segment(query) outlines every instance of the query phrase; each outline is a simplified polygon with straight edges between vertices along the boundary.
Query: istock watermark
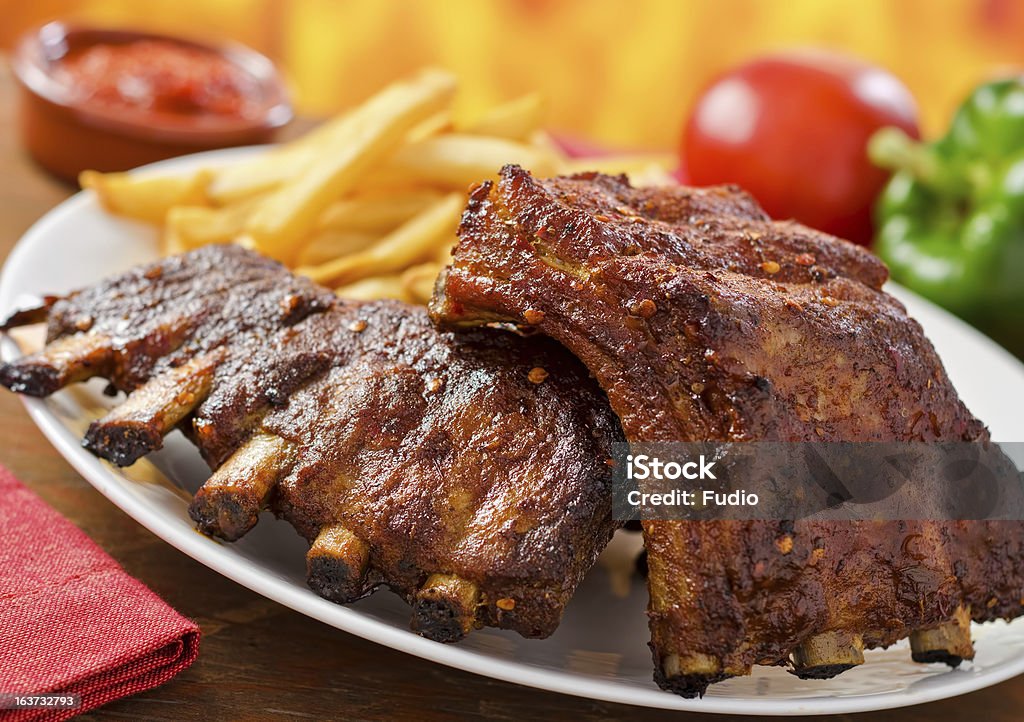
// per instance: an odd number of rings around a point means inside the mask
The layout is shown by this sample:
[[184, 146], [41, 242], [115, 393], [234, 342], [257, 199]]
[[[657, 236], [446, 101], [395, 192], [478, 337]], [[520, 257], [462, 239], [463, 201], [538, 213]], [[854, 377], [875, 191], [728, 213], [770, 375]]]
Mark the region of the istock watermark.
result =
[[614, 449], [614, 516], [620, 520], [692, 519], [792, 520], [805, 518], [863, 520], [1024, 520], [1023, 443], [925, 442], [705, 442], [677, 443], [617, 444]]

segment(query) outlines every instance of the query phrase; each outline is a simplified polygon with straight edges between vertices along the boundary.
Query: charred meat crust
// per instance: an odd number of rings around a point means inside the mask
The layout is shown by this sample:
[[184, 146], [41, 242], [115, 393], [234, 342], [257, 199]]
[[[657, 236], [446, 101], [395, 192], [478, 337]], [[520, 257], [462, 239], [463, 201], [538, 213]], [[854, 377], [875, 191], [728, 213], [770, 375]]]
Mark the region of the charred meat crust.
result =
[[128, 422], [115, 425], [92, 422], [82, 442], [83, 446], [96, 455], [122, 467], [130, 465], [143, 456], [162, 447], [163, 435], [149, 425], [136, 422]]
[[[814, 679], [821, 680], [830, 679], [859, 665], [847, 663], [838, 663], [834, 664], [825, 664], [801, 668], [791, 672], [800, 679]], [[922, 661], [916, 659], [913, 661]]]
[[944, 664], [952, 668], [957, 668], [964, 660], [963, 656], [956, 655], [943, 650], [930, 650], [923, 653], [912, 653], [912, 658], [915, 662], [928, 664], [931, 663], [939, 663]]
[[684, 674], [668, 677], [662, 672], [658, 662], [659, 657], [655, 656], [655, 665], [654, 681], [663, 689], [688, 699], [703, 697], [710, 685], [729, 679], [732, 675], [720, 674], [716, 675]]
[[[544, 637], [556, 628], [567, 600], [612, 534], [609, 445], [623, 436], [604, 396], [575, 358], [546, 338], [527, 340], [505, 333], [452, 334], [436, 331], [423, 309], [395, 302], [348, 303], [264, 258], [234, 246], [213, 246], [135, 269], [55, 302], [49, 310], [47, 347], [38, 354], [0, 367], [0, 379], [8, 386], [45, 395], [66, 384], [95, 375], [107, 377], [128, 399], [90, 429], [86, 443], [93, 452], [125, 464], [156, 448], [171, 428], [185, 430], [215, 471], [196, 496], [190, 512], [203, 532], [235, 540], [255, 524], [261, 509], [268, 508], [289, 521], [311, 544], [307, 563], [314, 591], [347, 602], [386, 584], [414, 603], [420, 633], [448, 641], [484, 624]], [[82, 356], [94, 346], [104, 349], [104, 362], [80, 371]], [[528, 376], [537, 366], [548, 372], [540, 384]], [[445, 585], [432, 584], [437, 575], [454, 580]]]
[[[606, 392], [629, 441], [758, 440], [801, 441], [935, 440], [988, 442], [987, 430], [961, 403], [931, 345], [900, 303], [882, 291], [887, 269], [866, 250], [794, 223], [771, 221], [750, 196], [732, 187], [633, 189], [625, 179], [591, 173], [538, 181], [520, 167], [506, 166], [497, 181], [475, 187], [462, 219], [454, 259], [437, 286], [430, 313], [442, 327], [459, 328], [498, 323], [553, 337], [583, 361]], [[664, 688], [690, 696], [724, 675], [745, 674], [753, 664], [792, 664], [821, 635], [846, 635], [871, 649], [950, 621], [958, 607], [976, 621], [1021, 615], [1024, 595], [1024, 529], [1017, 522], [856, 522], [645, 522], [651, 598], [649, 610], [657, 679]], [[796, 671], [821, 677], [851, 665], [836, 648], [835, 659], [818, 659]]]

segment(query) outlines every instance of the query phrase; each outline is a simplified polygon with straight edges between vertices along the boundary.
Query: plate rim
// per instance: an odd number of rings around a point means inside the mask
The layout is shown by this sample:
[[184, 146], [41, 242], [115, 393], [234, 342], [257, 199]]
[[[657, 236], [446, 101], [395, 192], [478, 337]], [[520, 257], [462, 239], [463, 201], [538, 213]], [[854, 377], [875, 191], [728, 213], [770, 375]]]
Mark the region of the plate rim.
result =
[[[92, 486], [130, 517], [171, 546], [232, 581], [293, 610], [358, 637], [434, 662], [486, 677], [588, 699], [644, 707], [719, 714], [744, 714], [770, 716], [850, 713], [897, 708], [946, 699], [995, 685], [1024, 672], [1024, 654], [978, 673], [949, 678], [945, 684], [868, 694], [777, 699], [709, 696], [702, 699], [685, 699], [659, 689], [653, 685], [648, 689], [621, 682], [536, 666], [524, 662], [494, 659], [471, 650], [435, 642], [367, 616], [355, 609], [317, 597], [313, 592], [267, 573], [259, 567], [239, 566], [236, 559], [221, 551], [221, 544], [198, 534], [183, 535], [164, 516], [122, 488], [124, 481], [88, 452], [43, 400], [19, 395], [30, 417], [62, 457]], [[14, 302], [14, 297], [7, 298], [18, 267], [26, 262], [33, 246], [46, 238], [48, 228], [98, 202], [93, 192], [84, 189], [47, 211], [15, 243], [0, 272], [0, 308]], [[268, 149], [266, 145], [202, 152], [161, 161], [132, 171], [144, 173], [202, 165], [203, 161], [240, 159]], [[1019, 364], [1012, 355], [966, 323], [924, 299], [914, 299], [932, 307], [979, 343]], [[7, 335], [0, 337], [0, 358], [6, 361], [21, 355], [16, 343]], [[914, 295], [902, 288], [901, 294]]]

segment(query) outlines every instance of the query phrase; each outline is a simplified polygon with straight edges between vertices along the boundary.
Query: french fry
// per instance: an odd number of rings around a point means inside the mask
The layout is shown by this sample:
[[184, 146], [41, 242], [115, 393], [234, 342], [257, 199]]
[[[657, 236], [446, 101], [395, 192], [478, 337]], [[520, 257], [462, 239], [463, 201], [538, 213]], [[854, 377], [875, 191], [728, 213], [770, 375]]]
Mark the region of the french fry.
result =
[[366, 278], [348, 285], [336, 288], [335, 293], [341, 297], [356, 300], [372, 300], [388, 298], [408, 302], [413, 302], [402, 285], [401, 278], [397, 275], [385, 275]]
[[174, 230], [168, 227], [164, 227], [160, 233], [159, 240], [160, 252], [165, 256], [175, 255], [187, 251], [188, 249]]
[[452, 253], [457, 242], [457, 239], [453, 239], [452, 243], [447, 245], [442, 245], [438, 247], [433, 255], [433, 260], [440, 266], [447, 266], [451, 261]]
[[540, 126], [544, 116], [545, 104], [542, 95], [533, 93], [493, 108], [475, 122], [461, 130], [469, 134], [502, 138], [519, 141], [527, 141]]
[[427, 119], [411, 130], [406, 139], [406, 142], [416, 142], [452, 129], [452, 120], [451, 113], [446, 110]]
[[428, 257], [440, 247], [449, 245], [455, 240], [454, 236], [465, 200], [464, 193], [452, 193], [401, 226], [374, 245], [359, 253], [339, 258], [317, 266], [299, 267], [297, 272], [310, 278], [316, 282], [331, 285], [346, 285], [371, 276], [397, 273], [412, 264]]
[[542, 129], [544, 101], [534, 93], [495, 107], [468, 124], [452, 122], [455, 77], [443, 71], [427, 70], [386, 88], [361, 105], [328, 120], [299, 138], [248, 158], [184, 176], [83, 173], [80, 181], [113, 213], [158, 224], [161, 253], [174, 254], [212, 243], [231, 242], [273, 257], [315, 281], [334, 287], [338, 295], [359, 299], [394, 298], [413, 303], [427, 303], [440, 270], [449, 263], [468, 186], [496, 176], [503, 164], [518, 163], [540, 177], [586, 169], [629, 173], [636, 185], [665, 182], [676, 161], [670, 156], [634, 154], [582, 160], [570, 159]]
[[678, 180], [670, 173], [666, 171], [656, 163], [628, 174], [629, 180], [634, 187], [654, 187], [677, 184]]
[[428, 262], [409, 267], [402, 274], [400, 278], [402, 286], [412, 303], [427, 304], [433, 295], [434, 286], [441, 269], [441, 265], [433, 262]]
[[247, 220], [252, 215], [261, 199], [255, 196], [221, 208], [213, 208], [205, 206], [182, 205], [171, 208], [166, 215], [166, 227], [176, 234], [186, 248], [194, 248], [213, 243], [231, 242], [244, 232]]
[[257, 250], [255, 241], [250, 236], [243, 234], [235, 239], [234, 243], [249, 250], [255, 251]]
[[308, 234], [325, 208], [333, 201], [353, 189], [366, 171], [394, 150], [410, 130], [448, 106], [455, 91], [455, 79], [450, 74], [436, 70], [422, 72], [412, 79], [393, 84], [349, 114], [344, 123], [345, 130], [325, 143], [317, 160], [301, 175], [274, 191], [250, 218], [247, 229], [261, 251], [286, 263], [297, 254], [299, 240]]
[[176, 205], [198, 205], [206, 202], [205, 190], [210, 180], [210, 173], [204, 170], [182, 175], [161, 175], [126, 173], [102, 173], [86, 169], [79, 176], [80, 185], [95, 192], [104, 208], [111, 213], [155, 224], [162, 224], [169, 210]]
[[396, 177], [411, 177], [423, 183], [451, 189], [465, 190], [471, 184], [496, 176], [501, 167], [508, 163], [515, 163], [530, 169], [536, 176], [545, 177], [559, 172], [561, 161], [544, 150], [525, 144], [498, 138], [453, 133], [436, 136], [399, 148], [386, 162], [381, 170], [365, 180], [368, 186], [385, 185]]
[[324, 211], [318, 222], [318, 228], [382, 233], [392, 230], [439, 200], [442, 196], [441, 192], [425, 189], [400, 193], [380, 193], [372, 195], [353, 197], [335, 202]]
[[675, 158], [668, 154], [622, 154], [585, 158], [567, 159], [564, 166], [564, 173], [576, 173], [594, 171], [611, 175], [626, 174], [634, 187], [650, 187], [676, 184], [677, 180], [672, 172], [678, 164]]
[[209, 188], [210, 199], [219, 204], [228, 204], [273, 190], [299, 176], [316, 159], [316, 148], [308, 144], [289, 144], [238, 163], [228, 165], [217, 171]]
[[222, 205], [231, 203], [270, 191], [299, 176], [316, 161], [324, 145], [331, 144], [333, 138], [347, 132], [346, 122], [349, 114], [344, 113], [326, 121], [299, 138], [248, 159], [216, 169], [207, 191], [210, 198], [214, 203]]
[[652, 153], [636, 153], [634, 154], [619, 154], [581, 158], [574, 158], [565, 161], [564, 172], [571, 173], [595, 171], [611, 175], [623, 174], [650, 173], [652, 169], [660, 169], [667, 175], [679, 165], [676, 157], [670, 154]]
[[561, 146], [552, 138], [550, 134], [543, 130], [537, 130], [529, 136], [527, 140], [528, 144], [534, 147], [542, 150], [564, 161], [569, 160]]
[[323, 264], [340, 257], [350, 255], [364, 250], [380, 240], [381, 235], [370, 232], [329, 229], [325, 229], [315, 233], [302, 249], [296, 258], [297, 266], [315, 266]]

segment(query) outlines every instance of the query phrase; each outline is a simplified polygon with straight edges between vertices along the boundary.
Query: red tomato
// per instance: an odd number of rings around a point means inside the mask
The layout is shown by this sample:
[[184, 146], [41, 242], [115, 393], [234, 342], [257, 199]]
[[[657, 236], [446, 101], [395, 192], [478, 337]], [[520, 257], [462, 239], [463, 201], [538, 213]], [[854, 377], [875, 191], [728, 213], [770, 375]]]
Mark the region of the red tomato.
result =
[[871, 206], [889, 175], [871, 164], [865, 149], [871, 133], [884, 126], [898, 126], [915, 138], [919, 136], [916, 106], [910, 93], [900, 81], [887, 71], [850, 57], [819, 51], [803, 51], [763, 57], [721, 75], [702, 93], [685, 128], [680, 152], [691, 184], [700, 185], [736, 183], [753, 194], [773, 218], [794, 218], [808, 225], [865, 245], [872, 237]]

